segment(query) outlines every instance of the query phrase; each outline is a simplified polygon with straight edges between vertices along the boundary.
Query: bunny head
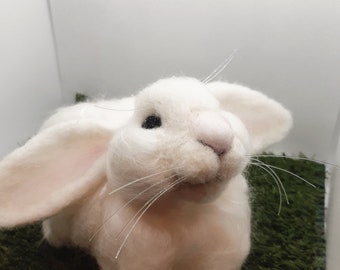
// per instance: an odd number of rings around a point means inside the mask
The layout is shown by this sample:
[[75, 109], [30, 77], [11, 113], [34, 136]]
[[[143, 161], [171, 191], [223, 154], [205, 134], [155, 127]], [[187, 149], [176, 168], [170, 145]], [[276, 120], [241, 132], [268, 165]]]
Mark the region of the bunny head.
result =
[[[275, 101], [256, 91], [237, 85], [219, 82], [205, 84], [193, 78], [171, 78], [161, 80], [147, 87], [134, 97], [135, 106], [132, 115], [101, 109], [90, 104], [75, 105], [52, 116], [53, 124], [49, 124], [23, 146], [6, 157], [0, 164], [0, 227], [10, 227], [43, 219], [52, 216], [85, 197], [105, 182], [125, 201], [135, 197], [142, 201], [148, 200], [157, 193], [164, 196], [165, 200], [187, 200], [199, 202], [211, 201], [223, 191], [231, 178], [241, 173], [247, 164], [249, 156], [280, 140], [286, 135], [292, 124], [290, 113]], [[120, 104], [116, 102], [110, 103], [113, 109]]]
[[213, 198], [223, 190], [222, 186], [226, 184], [227, 180], [239, 173], [247, 163], [247, 155], [250, 149], [248, 134], [244, 126], [238, 118], [222, 110], [218, 101], [206, 85], [194, 79], [184, 78], [171, 78], [156, 82], [137, 95], [134, 114], [126, 125], [117, 131], [110, 144], [109, 159], [110, 163], [108, 167], [111, 182], [113, 189], [145, 176], [154, 175], [120, 192], [132, 197], [149, 187], [148, 192], [144, 192], [139, 198], [146, 200], [175, 181], [179, 182], [176, 192], [170, 193], [182, 198], [207, 201]]

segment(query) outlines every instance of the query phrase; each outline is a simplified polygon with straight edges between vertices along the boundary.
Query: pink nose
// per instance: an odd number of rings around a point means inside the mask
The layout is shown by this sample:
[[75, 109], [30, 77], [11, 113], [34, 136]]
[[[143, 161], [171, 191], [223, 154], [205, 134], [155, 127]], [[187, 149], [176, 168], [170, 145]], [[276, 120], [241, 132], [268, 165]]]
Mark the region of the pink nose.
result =
[[233, 134], [232, 129], [227, 119], [223, 117], [220, 113], [211, 111], [204, 111], [198, 113], [195, 117], [193, 121], [193, 130], [196, 137], [198, 141], [205, 145], [209, 147], [219, 156], [221, 156], [230, 150], [232, 144], [233, 138]]

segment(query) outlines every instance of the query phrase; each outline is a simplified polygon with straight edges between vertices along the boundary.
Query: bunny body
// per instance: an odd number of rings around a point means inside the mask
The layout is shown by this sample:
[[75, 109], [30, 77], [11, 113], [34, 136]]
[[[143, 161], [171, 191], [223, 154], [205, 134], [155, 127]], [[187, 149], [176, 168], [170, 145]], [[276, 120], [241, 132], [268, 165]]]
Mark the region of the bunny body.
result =
[[[73, 245], [88, 250], [97, 260], [102, 269], [146, 269], [150, 270], [167, 269], [239, 269], [248, 254], [250, 246], [250, 212], [247, 182], [242, 173], [249, 160], [249, 156], [285, 136], [291, 125], [291, 115], [278, 103], [257, 92], [241, 86], [220, 82], [205, 84], [191, 78], [171, 78], [158, 81], [140, 92], [137, 96], [120, 100], [80, 104], [60, 110], [45, 123], [37, 136], [3, 160], [0, 164], [0, 193], [4, 195], [0, 201], [1, 227], [8, 227], [44, 219], [43, 230], [45, 238], [54, 246]], [[31, 182], [39, 184], [33, 191]]]
[[[70, 209], [43, 223], [44, 235], [53, 246], [74, 245], [87, 250], [95, 256], [102, 269], [222, 269], [239, 269], [249, 251], [250, 217], [247, 194], [247, 186], [243, 177], [233, 179], [230, 185], [230, 192], [227, 192], [213, 204], [192, 205], [188, 201], [182, 205], [170, 206], [162, 205], [151, 209], [135, 229], [117, 261], [115, 257], [116, 251], [120, 246], [122, 239], [118, 241], [114, 239], [133, 215], [133, 211], [119, 213], [107, 222], [95, 238], [90, 242], [89, 240], [95, 231], [105, 222], [105, 218], [113, 213], [123, 202], [116, 198], [105, 196], [109, 191], [104, 185], [99, 193], [92, 194], [82, 205], [80, 209]], [[233, 207], [228, 202], [233, 199], [241, 204]], [[231, 190], [238, 190], [233, 194]], [[226, 199], [227, 195], [232, 195]]]

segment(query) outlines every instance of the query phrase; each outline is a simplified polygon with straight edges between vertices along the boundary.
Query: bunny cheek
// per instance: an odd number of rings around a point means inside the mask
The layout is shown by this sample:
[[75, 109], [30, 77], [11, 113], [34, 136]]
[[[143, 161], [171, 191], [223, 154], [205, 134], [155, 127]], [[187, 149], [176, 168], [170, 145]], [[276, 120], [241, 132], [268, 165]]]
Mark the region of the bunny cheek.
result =
[[219, 155], [210, 147], [203, 144], [194, 138], [188, 133], [177, 134], [160, 130], [146, 131], [142, 133], [136, 129], [132, 128], [126, 128], [116, 134], [111, 143], [108, 158], [108, 177], [112, 190], [132, 182], [139, 179], [143, 179], [119, 191], [119, 195], [129, 200], [140, 194], [135, 200], [146, 201], [165, 188], [181, 178], [181, 182], [172, 189], [167, 192], [169, 196], [164, 196], [164, 198], [180, 199], [198, 202], [206, 202], [211, 201], [218, 197], [223, 190], [230, 179], [241, 172], [244, 168], [246, 163], [245, 158], [245, 149], [238, 137], [236, 132], [231, 146], [227, 153]]

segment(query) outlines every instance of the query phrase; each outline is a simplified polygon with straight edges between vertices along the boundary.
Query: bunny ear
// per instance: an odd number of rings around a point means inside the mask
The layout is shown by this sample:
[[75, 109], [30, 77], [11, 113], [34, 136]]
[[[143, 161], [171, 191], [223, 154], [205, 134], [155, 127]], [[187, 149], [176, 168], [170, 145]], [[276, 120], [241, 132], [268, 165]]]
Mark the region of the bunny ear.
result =
[[62, 124], [44, 130], [30, 140], [23, 146], [13, 152], [0, 162], [0, 227], [10, 227], [37, 221], [53, 215], [76, 200], [80, 199], [85, 194], [105, 180], [105, 166], [104, 157], [113, 131], [92, 123], [80, 124]]
[[282, 105], [261, 93], [239, 85], [222, 82], [214, 82], [207, 84], [207, 86], [219, 101], [223, 109], [236, 115], [245, 125], [249, 133], [252, 146], [253, 153], [259, 152], [268, 146], [283, 139], [286, 136], [292, 125], [292, 118], [290, 112], [285, 109]]

